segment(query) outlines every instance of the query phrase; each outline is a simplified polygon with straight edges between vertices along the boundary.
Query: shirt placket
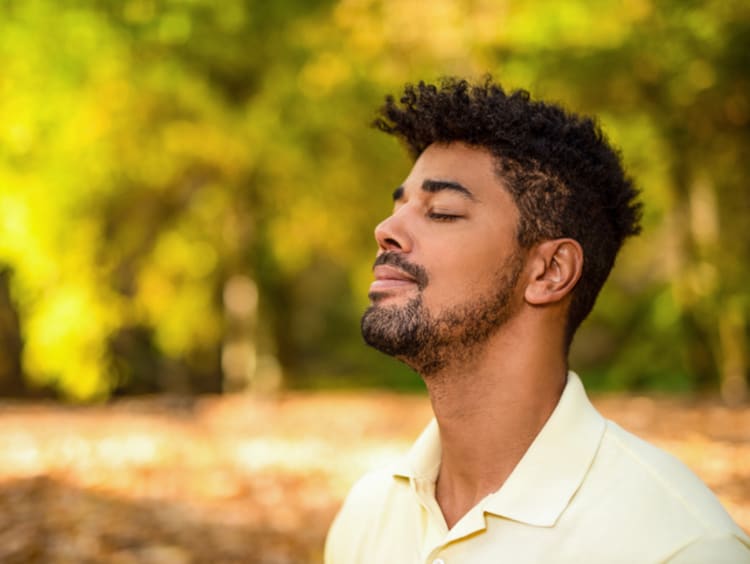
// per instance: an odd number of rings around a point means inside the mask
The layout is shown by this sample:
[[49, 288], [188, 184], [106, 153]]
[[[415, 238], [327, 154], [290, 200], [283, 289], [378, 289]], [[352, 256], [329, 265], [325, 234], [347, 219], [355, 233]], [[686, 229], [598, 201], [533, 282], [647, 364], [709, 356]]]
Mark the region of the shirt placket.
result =
[[431, 564], [435, 558], [430, 559], [430, 555], [439, 551], [448, 532], [442, 513], [434, 497], [434, 481], [426, 478], [417, 478], [412, 480], [412, 487], [421, 507], [421, 526], [420, 561]]
[[449, 543], [459, 542], [463, 538], [486, 528], [483, 507], [479, 506], [475, 507], [456, 524], [453, 529], [448, 530], [441, 510], [435, 498], [435, 485], [433, 480], [415, 479], [412, 483], [421, 507], [422, 515], [422, 536], [420, 561], [424, 564], [450, 564], [450, 560], [444, 555], [444, 550]]

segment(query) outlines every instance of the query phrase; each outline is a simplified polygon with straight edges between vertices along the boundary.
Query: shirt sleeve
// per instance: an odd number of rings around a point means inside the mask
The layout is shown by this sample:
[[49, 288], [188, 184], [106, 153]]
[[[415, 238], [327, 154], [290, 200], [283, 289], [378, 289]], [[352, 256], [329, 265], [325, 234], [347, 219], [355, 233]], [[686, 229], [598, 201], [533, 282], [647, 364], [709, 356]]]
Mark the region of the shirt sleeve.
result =
[[702, 538], [689, 544], [680, 550], [666, 561], [670, 564], [750, 564], [750, 542], [732, 534], [721, 535], [721, 536]]

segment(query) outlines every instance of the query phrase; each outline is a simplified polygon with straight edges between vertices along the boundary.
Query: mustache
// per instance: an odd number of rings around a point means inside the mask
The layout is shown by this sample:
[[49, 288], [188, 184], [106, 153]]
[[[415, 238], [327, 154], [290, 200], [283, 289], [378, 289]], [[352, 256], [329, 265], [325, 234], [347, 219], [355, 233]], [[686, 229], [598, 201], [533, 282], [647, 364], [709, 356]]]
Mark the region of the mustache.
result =
[[429, 279], [426, 270], [421, 266], [410, 262], [405, 259], [402, 254], [395, 252], [385, 252], [376, 258], [373, 265], [373, 270], [376, 266], [383, 265], [389, 265], [400, 269], [414, 278], [419, 289], [422, 290], [428, 285]]

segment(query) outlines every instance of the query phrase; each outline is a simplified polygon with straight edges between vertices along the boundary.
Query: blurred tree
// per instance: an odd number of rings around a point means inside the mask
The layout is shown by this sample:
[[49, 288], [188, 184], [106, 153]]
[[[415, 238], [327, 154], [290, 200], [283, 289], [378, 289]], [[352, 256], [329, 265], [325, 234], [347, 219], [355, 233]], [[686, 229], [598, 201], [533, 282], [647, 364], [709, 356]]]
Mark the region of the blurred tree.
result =
[[[651, 209], [646, 220], [646, 233], [636, 252], [627, 257], [627, 270], [618, 271], [618, 283], [642, 290], [645, 281], [652, 290], [645, 295], [644, 307], [613, 307], [611, 296], [593, 317], [589, 333], [606, 319], [612, 338], [620, 344], [615, 365], [608, 370], [608, 377], [629, 386], [666, 384], [707, 389], [719, 380], [726, 401], [742, 401], [747, 394], [748, 355], [748, 322], [750, 295], [741, 273], [746, 267], [740, 257], [750, 257], [750, 247], [743, 231], [750, 200], [741, 180], [748, 174], [750, 57], [750, 10], [745, 2], [622, 3], [618, 17], [632, 24], [613, 32], [603, 44], [596, 41], [556, 49], [522, 48], [520, 57], [514, 52], [503, 52], [501, 57], [536, 65], [550, 92], [567, 93], [576, 106], [603, 114], [620, 139], [632, 169], [644, 187], [646, 203]], [[591, 28], [609, 29], [606, 19], [591, 22]], [[616, 320], [613, 315], [631, 317], [631, 323]]]
[[727, 399], [742, 397], [748, 370], [748, 291], [743, 283], [749, 249], [743, 226], [750, 201], [742, 183], [748, 171], [748, 8], [737, 0], [725, 2], [492, 2], [480, 0], [398, 0], [280, 1], [136, 0], [82, 4], [31, 0], [0, 4], [0, 244], [0, 262], [13, 269], [0, 318], [17, 320], [24, 347], [11, 345], [29, 382], [80, 400], [130, 392], [201, 391], [273, 386], [282, 369], [286, 385], [332, 385], [355, 382], [405, 386], [420, 385], [405, 368], [362, 346], [357, 327], [375, 249], [371, 229], [389, 210], [388, 195], [409, 169], [407, 157], [391, 140], [365, 127], [385, 92], [397, 92], [405, 82], [453, 73], [478, 77], [489, 70], [507, 87], [527, 87], [536, 95], [559, 99], [575, 110], [598, 113], [644, 190], [647, 207], [644, 236], [628, 246], [599, 305], [575, 343], [575, 363], [590, 380], [609, 387], [694, 388], [722, 383]]
[[21, 359], [22, 345], [18, 315], [10, 293], [10, 270], [6, 268], [0, 268], [0, 394], [5, 395], [18, 396], [26, 394], [26, 387], [22, 375]]

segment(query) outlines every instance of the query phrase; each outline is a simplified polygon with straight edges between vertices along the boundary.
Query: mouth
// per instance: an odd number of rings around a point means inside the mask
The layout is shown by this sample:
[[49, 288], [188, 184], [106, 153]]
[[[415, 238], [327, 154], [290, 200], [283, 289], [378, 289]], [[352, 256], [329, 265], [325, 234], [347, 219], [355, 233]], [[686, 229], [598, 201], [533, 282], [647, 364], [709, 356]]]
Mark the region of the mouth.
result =
[[416, 287], [418, 286], [416, 278], [405, 272], [395, 267], [388, 265], [378, 265], [373, 270], [375, 278], [370, 287], [369, 292], [371, 299], [376, 295], [380, 295], [391, 292]]

